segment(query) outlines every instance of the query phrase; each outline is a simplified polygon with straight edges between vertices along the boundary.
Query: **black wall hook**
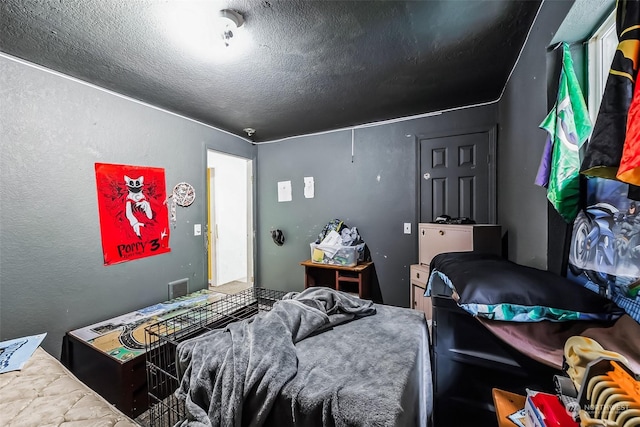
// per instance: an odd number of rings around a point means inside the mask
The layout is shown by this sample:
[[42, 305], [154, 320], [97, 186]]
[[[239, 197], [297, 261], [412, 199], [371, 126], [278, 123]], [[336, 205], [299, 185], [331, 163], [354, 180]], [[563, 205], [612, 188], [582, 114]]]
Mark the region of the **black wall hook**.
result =
[[284, 244], [285, 240], [284, 234], [283, 234], [282, 230], [278, 229], [274, 229], [276, 230], [271, 230], [271, 236], [273, 240], [276, 245], [281, 246]]

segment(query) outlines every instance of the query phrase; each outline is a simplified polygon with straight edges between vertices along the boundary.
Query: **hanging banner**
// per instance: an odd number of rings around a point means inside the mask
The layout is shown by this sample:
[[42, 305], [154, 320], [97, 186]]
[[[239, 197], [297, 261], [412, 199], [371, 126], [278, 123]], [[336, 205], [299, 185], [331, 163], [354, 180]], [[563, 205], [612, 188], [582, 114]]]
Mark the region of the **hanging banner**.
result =
[[587, 139], [592, 128], [587, 109], [574, 68], [568, 43], [563, 43], [563, 65], [561, 70], [556, 103], [540, 126], [547, 131], [547, 141], [544, 153], [535, 183], [547, 188], [547, 198], [564, 220], [569, 223], [573, 222], [579, 210], [580, 188], [580, 179], [579, 175], [580, 161], [579, 151]]
[[580, 211], [574, 223], [567, 276], [591, 290], [609, 298], [638, 322], [640, 321], [640, 202], [627, 198], [629, 184], [614, 180], [599, 178], [589, 178], [587, 182], [586, 207]]
[[158, 168], [112, 164], [96, 163], [95, 168], [104, 265], [114, 264], [169, 252], [169, 231], [164, 168]]

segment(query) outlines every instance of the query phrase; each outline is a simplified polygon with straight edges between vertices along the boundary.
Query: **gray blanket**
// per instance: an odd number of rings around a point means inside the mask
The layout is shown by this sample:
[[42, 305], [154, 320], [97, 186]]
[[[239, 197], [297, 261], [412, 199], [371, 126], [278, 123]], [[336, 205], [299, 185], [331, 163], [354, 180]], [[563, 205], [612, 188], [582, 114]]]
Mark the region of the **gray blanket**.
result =
[[178, 373], [182, 380], [175, 397], [184, 400], [188, 417], [178, 425], [187, 426], [218, 426], [263, 425], [267, 420], [278, 395], [286, 383], [296, 375], [298, 363], [295, 344], [313, 334], [359, 317], [375, 314], [376, 310], [372, 302], [363, 300], [323, 287], [311, 287], [300, 293], [290, 293], [282, 300], [275, 303], [271, 311], [261, 313], [248, 320], [232, 323], [223, 329], [215, 330], [179, 344], [177, 348]]
[[297, 373], [282, 389], [266, 425], [276, 427], [426, 427], [428, 418], [432, 412], [432, 392], [428, 332], [423, 313], [406, 308], [375, 304], [376, 315], [361, 318], [356, 321], [345, 323], [310, 337], [296, 344], [298, 363]]

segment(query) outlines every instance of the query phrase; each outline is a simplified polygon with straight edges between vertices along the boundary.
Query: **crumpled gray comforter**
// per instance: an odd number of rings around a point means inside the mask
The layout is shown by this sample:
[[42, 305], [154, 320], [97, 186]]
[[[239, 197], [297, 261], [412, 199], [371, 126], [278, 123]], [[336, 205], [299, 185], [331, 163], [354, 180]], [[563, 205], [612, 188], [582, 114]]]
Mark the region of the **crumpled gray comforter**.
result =
[[300, 293], [288, 293], [283, 300], [276, 302], [270, 311], [260, 313], [250, 319], [229, 324], [226, 328], [212, 331], [177, 345], [178, 372], [182, 382], [175, 395], [179, 399], [184, 399], [188, 417], [179, 425], [198, 426], [220, 426], [263, 425], [266, 421], [280, 390], [297, 372], [297, 358], [295, 344], [310, 335], [354, 319], [375, 314], [376, 310], [372, 302], [324, 287], [311, 287]]
[[375, 304], [329, 288], [313, 287], [299, 293], [290, 293], [270, 311], [261, 313], [249, 320], [229, 325], [226, 329], [209, 333], [178, 345], [178, 370], [184, 374], [176, 396], [184, 401], [188, 416], [179, 426], [226, 426], [329, 427], [338, 426], [371, 427], [426, 426], [432, 412], [432, 386], [428, 331], [423, 313], [405, 308]]

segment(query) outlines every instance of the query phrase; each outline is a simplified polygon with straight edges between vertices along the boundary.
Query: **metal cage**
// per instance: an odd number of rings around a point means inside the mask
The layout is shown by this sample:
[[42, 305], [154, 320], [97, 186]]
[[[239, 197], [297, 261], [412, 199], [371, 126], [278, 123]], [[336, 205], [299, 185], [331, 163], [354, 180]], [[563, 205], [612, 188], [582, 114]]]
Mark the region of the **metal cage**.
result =
[[173, 426], [184, 418], [185, 414], [184, 402], [177, 399], [174, 394], [179, 385], [176, 368], [176, 348], [179, 343], [208, 331], [223, 328], [231, 322], [248, 319], [262, 311], [269, 311], [275, 302], [284, 296], [285, 292], [256, 287], [223, 297], [217, 301], [189, 309], [183, 313], [156, 323], [145, 328], [146, 366], [149, 405], [148, 416], [149, 425], [153, 427]]

